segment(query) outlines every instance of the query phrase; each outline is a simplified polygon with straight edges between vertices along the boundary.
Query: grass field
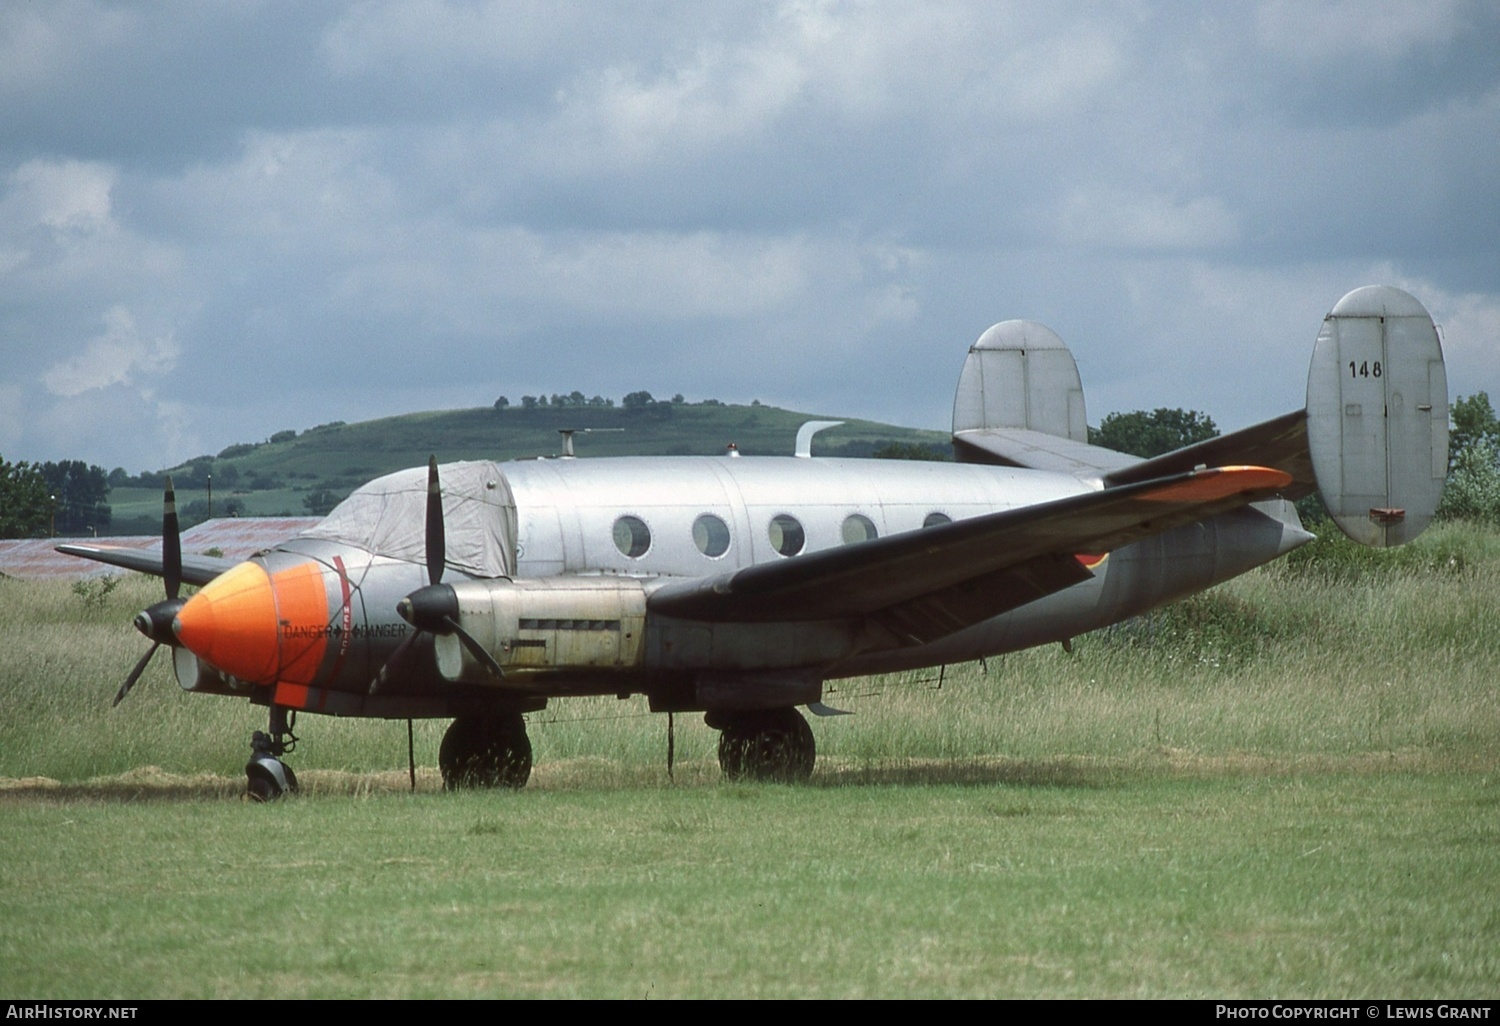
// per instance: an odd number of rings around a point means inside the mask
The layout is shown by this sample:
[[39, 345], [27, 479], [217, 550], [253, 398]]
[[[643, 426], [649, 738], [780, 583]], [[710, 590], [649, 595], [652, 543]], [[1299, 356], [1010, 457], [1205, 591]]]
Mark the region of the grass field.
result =
[[677, 717], [675, 773], [665, 772], [666, 722], [633, 700], [564, 701], [528, 718], [538, 764], [523, 793], [442, 794], [433, 764], [442, 724], [417, 724], [418, 793], [407, 792], [405, 724], [304, 718], [294, 763], [306, 793], [270, 807], [240, 804], [241, 768], [263, 709], [178, 692], [160, 658], [123, 706], [108, 701], [144, 644], [127, 622], [158, 595], [156, 581], [125, 581], [107, 595], [77, 595], [66, 586], [0, 581], [9, 648], [0, 678], [0, 994], [10, 997], [383, 996], [1303, 996], [1495, 998], [1500, 986], [1500, 535], [1447, 526], [1402, 552], [1367, 557], [1334, 543], [1123, 627], [1078, 639], [1072, 656], [1052, 647], [925, 675], [840, 682], [828, 701], [857, 715], [815, 722], [820, 766], [808, 786], [723, 784], [713, 761], [716, 736], [695, 717]]

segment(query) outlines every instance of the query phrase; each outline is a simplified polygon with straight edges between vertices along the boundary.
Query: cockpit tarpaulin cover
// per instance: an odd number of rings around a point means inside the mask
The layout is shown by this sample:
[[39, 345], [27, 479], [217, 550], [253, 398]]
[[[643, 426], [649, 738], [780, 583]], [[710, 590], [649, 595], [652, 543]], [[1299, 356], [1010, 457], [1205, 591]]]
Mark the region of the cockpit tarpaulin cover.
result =
[[[494, 578], [510, 576], [513, 572], [516, 514], [513, 496], [499, 465], [491, 461], [444, 463], [439, 469], [443, 501], [447, 567], [472, 576]], [[425, 562], [425, 521], [427, 467], [417, 467], [380, 477], [356, 489], [323, 520], [299, 537], [346, 542], [378, 555], [420, 564]]]

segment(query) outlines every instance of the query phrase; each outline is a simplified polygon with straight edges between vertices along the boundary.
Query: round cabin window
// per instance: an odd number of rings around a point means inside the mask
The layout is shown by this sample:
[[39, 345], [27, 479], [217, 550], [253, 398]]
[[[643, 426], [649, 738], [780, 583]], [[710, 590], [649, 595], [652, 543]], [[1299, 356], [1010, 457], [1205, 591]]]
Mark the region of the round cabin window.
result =
[[855, 544], [877, 538], [877, 528], [869, 517], [857, 513], [851, 515], [844, 520], [842, 527], [842, 539], [844, 544]]
[[922, 527], [927, 528], [947, 524], [952, 522], [951, 517], [941, 512], [934, 511], [929, 513], [924, 519]]
[[768, 531], [770, 541], [774, 549], [783, 556], [794, 556], [802, 550], [805, 544], [805, 534], [802, 525], [792, 516], [780, 513], [771, 520]]
[[730, 531], [724, 520], [713, 514], [705, 513], [696, 518], [692, 527], [693, 542], [700, 552], [711, 558], [721, 557], [730, 547]]
[[651, 537], [649, 529], [643, 520], [633, 515], [626, 515], [618, 518], [615, 522], [613, 530], [613, 540], [615, 545], [622, 554], [632, 559], [641, 557], [650, 549]]

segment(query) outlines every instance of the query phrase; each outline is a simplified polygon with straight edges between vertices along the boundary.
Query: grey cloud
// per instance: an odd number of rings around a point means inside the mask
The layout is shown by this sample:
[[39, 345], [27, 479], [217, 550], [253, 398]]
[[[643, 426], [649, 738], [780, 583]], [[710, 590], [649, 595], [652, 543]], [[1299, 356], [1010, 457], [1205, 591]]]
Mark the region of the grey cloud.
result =
[[[993, 321], [1020, 315], [1050, 323], [1079, 353], [1094, 419], [1114, 408], [1195, 404], [1226, 425], [1284, 411], [1320, 317], [1341, 293], [1378, 275], [1410, 287], [1450, 322], [1454, 390], [1499, 389], [1497, 271], [1500, 73], [1493, 60], [1500, 15], [1479, 0], [1424, 4], [1265, 3], [1254, 6], [1005, 3], [559, 4], [553, 3], [117, 4], [68, 1], [0, 9], [0, 342], [10, 375], [0, 391], [0, 441], [23, 458], [76, 457], [150, 467], [288, 427], [563, 389], [619, 395], [636, 387], [942, 425], [964, 348]], [[75, 405], [88, 397], [129, 432], [109, 432]], [[1242, 384], [1267, 379], [1264, 407]]]

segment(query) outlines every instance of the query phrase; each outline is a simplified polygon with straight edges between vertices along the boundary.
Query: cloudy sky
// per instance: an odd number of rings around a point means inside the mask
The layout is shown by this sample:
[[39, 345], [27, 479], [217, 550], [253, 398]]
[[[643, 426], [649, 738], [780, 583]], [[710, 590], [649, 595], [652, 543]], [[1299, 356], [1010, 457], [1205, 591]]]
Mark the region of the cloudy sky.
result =
[[990, 323], [1018, 316], [1043, 321], [1067, 339], [1080, 363], [1093, 423], [1109, 411], [1184, 405], [1234, 428], [1302, 406], [1308, 353], [1323, 315], [1346, 290], [1374, 282], [1398, 284], [1422, 299], [1442, 327], [1453, 393], [1500, 392], [1500, 11], [1493, 0], [1208, 3], [900, 2], [262, 2], [14, 0], [0, 14], [0, 455], [152, 469], [285, 429], [552, 392], [684, 394], [945, 428], [964, 350]]

